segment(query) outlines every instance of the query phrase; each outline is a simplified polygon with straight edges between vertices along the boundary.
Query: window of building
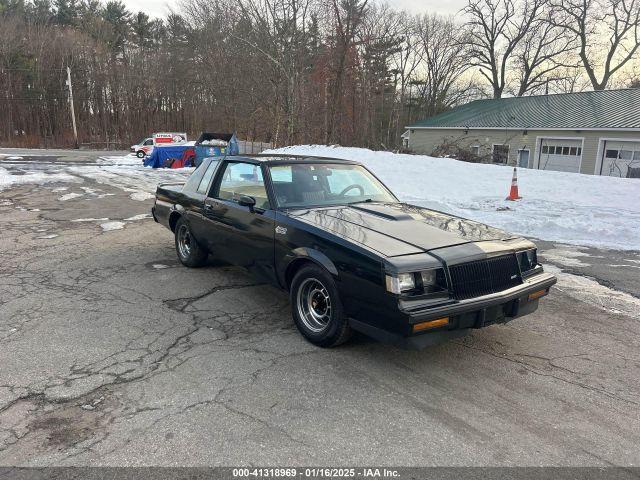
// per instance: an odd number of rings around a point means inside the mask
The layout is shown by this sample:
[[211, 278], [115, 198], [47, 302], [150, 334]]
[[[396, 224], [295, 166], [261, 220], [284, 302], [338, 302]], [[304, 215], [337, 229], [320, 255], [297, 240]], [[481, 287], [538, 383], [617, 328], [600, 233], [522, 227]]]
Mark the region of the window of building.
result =
[[627, 150], [621, 150], [620, 153], [620, 159], [627, 160], [632, 160], [633, 156], [633, 151]]
[[542, 147], [542, 154], [548, 154], [549, 152], [549, 146], [545, 145], [543, 146]]
[[617, 159], [619, 155], [619, 151], [617, 150], [611, 149], [607, 149], [606, 152], [606, 158], [611, 159]]
[[500, 163], [504, 164], [507, 163], [509, 152], [509, 145], [493, 145], [493, 153], [492, 158], [494, 163]]
[[476, 145], [472, 146], [471, 147], [471, 152], [472, 154], [477, 156], [480, 155], [480, 146]]

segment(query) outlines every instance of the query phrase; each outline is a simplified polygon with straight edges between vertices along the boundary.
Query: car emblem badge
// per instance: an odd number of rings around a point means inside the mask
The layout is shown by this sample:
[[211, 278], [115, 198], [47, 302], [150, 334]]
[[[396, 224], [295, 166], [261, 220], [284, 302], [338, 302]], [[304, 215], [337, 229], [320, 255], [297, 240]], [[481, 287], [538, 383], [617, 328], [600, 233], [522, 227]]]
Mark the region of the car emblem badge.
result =
[[287, 228], [279, 226], [278, 225], [275, 229], [275, 231], [278, 235], [279, 234], [285, 235], [287, 232]]

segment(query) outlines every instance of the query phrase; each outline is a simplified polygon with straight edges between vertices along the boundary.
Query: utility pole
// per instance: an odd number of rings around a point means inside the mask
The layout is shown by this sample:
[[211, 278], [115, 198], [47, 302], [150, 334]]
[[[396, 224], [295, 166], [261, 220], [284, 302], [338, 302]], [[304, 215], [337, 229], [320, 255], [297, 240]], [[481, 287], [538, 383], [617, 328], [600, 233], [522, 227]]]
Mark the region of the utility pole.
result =
[[70, 67], [67, 67], [67, 84], [69, 91], [69, 97], [71, 114], [72, 122], [74, 137], [74, 148], [77, 149], [79, 148], [77, 131], [75, 113], [73, 94], [71, 79], [71, 71]]

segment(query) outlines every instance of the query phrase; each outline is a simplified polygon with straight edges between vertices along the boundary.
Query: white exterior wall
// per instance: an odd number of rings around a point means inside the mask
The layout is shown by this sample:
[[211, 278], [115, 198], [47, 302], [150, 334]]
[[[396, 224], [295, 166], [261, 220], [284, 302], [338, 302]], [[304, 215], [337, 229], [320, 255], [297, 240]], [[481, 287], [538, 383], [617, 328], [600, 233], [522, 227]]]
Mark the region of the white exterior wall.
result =
[[509, 153], [509, 164], [515, 165], [518, 157], [518, 152], [521, 148], [530, 150], [530, 168], [538, 168], [541, 151], [541, 140], [546, 139], [557, 139], [578, 140], [582, 142], [582, 159], [579, 173], [599, 175], [606, 143], [618, 141], [640, 142], [640, 131], [610, 131], [558, 130], [547, 130], [533, 129], [529, 130], [515, 129], [459, 129], [415, 128], [408, 131], [409, 140], [408, 145], [410, 151], [417, 153], [430, 155], [438, 145], [453, 141], [469, 148], [475, 145], [480, 146], [480, 155], [490, 155], [494, 144], [506, 144], [510, 146]]

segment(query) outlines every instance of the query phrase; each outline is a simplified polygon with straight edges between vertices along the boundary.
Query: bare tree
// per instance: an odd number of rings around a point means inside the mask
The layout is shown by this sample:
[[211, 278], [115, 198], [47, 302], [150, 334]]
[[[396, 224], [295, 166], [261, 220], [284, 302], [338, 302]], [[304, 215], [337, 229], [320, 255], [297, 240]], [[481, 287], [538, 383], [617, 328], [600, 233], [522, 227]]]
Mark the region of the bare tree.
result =
[[44, 0], [10, 0], [21, 8], [1, 12], [0, 20], [0, 140], [4, 145], [29, 146], [66, 146], [73, 141], [65, 79], [67, 66], [71, 67], [79, 139], [81, 144], [96, 146], [125, 146], [157, 130], [181, 130], [195, 137], [202, 131], [236, 131], [240, 137], [282, 144], [328, 142], [377, 148], [398, 146], [400, 129], [419, 115], [430, 115], [478, 95], [477, 88], [469, 88], [480, 74], [470, 71], [461, 26], [447, 18], [414, 16], [372, 0], [182, 0], [180, 10], [153, 21], [140, 12], [130, 12], [116, 0], [61, 0], [54, 5]]
[[325, 143], [336, 141], [337, 114], [341, 98], [344, 94], [342, 90], [344, 84], [348, 58], [353, 51], [357, 30], [364, 18], [369, 0], [328, 0], [333, 22], [333, 32], [332, 36], [334, 41], [332, 57], [333, 70], [332, 74], [333, 78], [330, 88], [331, 94], [328, 106], [327, 125], [325, 136]]
[[575, 38], [567, 33], [564, 29], [555, 25], [551, 20], [553, 13], [548, 12], [546, 17], [540, 17], [534, 20], [529, 30], [519, 43], [515, 50], [513, 66], [517, 73], [517, 96], [522, 96], [528, 93], [535, 92], [548, 85], [549, 80], [554, 77], [558, 70], [569, 65], [569, 61], [576, 45]]
[[[410, 87], [410, 82], [416, 74], [417, 70], [423, 61], [425, 53], [422, 38], [420, 34], [420, 17], [416, 16], [412, 16], [402, 10], [397, 17], [400, 30], [401, 40], [398, 50], [391, 60], [392, 67], [397, 74], [398, 80], [398, 90], [399, 99], [396, 111], [396, 139], [400, 138], [400, 129], [404, 127], [403, 122], [406, 118], [400, 117], [407, 103], [407, 94]], [[406, 116], [407, 123], [411, 121], [409, 110]]]
[[555, 14], [552, 18], [552, 23], [564, 29], [576, 38], [581, 62], [594, 90], [604, 90], [610, 82], [613, 76], [634, 58], [640, 46], [640, 0], [551, 0]]
[[[357, 31], [355, 42], [357, 46], [357, 60], [359, 65], [360, 77], [357, 81], [352, 83], [352, 88], [359, 89], [362, 100], [360, 111], [361, 118], [358, 124], [352, 124], [352, 130], [355, 136], [360, 135], [365, 144], [378, 147], [382, 144], [390, 146], [397, 143], [394, 125], [398, 109], [398, 78], [401, 74], [395, 67], [396, 56], [402, 49], [401, 45], [406, 28], [406, 15], [399, 14], [386, 4], [372, 4]], [[380, 132], [385, 132], [381, 139]]]
[[[237, 2], [241, 12], [249, 21], [250, 29], [246, 32], [233, 33], [233, 37], [242, 42], [261, 55], [272, 64], [274, 75], [269, 78], [274, 88], [276, 97], [280, 97], [280, 88], [284, 86], [281, 105], [286, 119], [286, 142], [291, 142], [295, 137], [299, 112], [300, 76], [304, 67], [304, 52], [307, 30], [312, 12], [310, 0], [245, 0]], [[275, 141], [278, 143], [280, 120], [279, 113], [276, 117]]]
[[453, 104], [456, 100], [456, 94], [452, 91], [455, 85], [460, 85], [460, 78], [470, 67], [467, 34], [453, 18], [427, 14], [420, 19], [419, 30], [424, 53], [421, 68], [424, 72], [418, 79], [422, 85], [421, 94], [424, 112], [428, 117], [441, 112]]
[[568, 65], [555, 70], [552, 75], [550, 75], [545, 83], [545, 91], [552, 93], [571, 93], [587, 91], [591, 89], [591, 85], [589, 81], [585, 76], [580, 65]]
[[511, 60], [517, 47], [538, 20], [540, 15], [547, 0], [470, 0], [468, 4], [463, 10], [470, 18], [468, 23], [470, 28], [469, 42], [473, 58], [472, 64], [478, 67], [482, 76], [489, 82], [492, 88], [494, 98], [501, 98], [508, 80], [507, 71]]

